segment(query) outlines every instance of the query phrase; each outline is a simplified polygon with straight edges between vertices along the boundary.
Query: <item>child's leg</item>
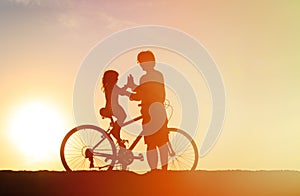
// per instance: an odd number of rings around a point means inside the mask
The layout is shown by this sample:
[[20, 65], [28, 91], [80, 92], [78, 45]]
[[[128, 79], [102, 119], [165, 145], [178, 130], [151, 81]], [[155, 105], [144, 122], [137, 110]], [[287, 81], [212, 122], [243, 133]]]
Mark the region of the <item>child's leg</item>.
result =
[[117, 142], [118, 143], [120, 147], [125, 148], [126, 148], [125, 144], [126, 140], [122, 140], [120, 136], [120, 132], [121, 126], [117, 123], [115, 123], [113, 128], [111, 132], [112, 132], [113, 136], [116, 138]]
[[112, 132], [113, 136], [117, 139], [117, 143], [118, 142], [120, 146], [125, 147], [124, 143], [120, 136], [120, 131], [121, 127], [124, 122], [126, 118], [126, 114], [124, 110], [119, 108], [117, 115], [115, 116], [117, 119], [111, 132]]
[[121, 140], [120, 135], [120, 130], [121, 128], [119, 124], [115, 122], [113, 126], [113, 129], [111, 131], [112, 135], [116, 138], [117, 141], [120, 141]]

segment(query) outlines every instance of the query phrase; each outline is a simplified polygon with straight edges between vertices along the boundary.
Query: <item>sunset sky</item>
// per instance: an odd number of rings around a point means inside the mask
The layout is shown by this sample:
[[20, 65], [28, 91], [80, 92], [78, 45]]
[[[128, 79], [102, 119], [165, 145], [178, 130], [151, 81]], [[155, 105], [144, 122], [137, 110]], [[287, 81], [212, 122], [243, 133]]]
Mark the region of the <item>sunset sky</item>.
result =
[[[211, 170], [226, 169], [272, 170], [277, 169], [300, 170], [300, 76], [300, 22], [300, 3], [296, 1], [278, 1], [268, 0], [240, 1], [236, 0], [222, 1], [204, 1], [194, 0], [190, 1], [168, 0], [141, 1], [135, 0], [125, 1], [41, 0], [1, 0], [0, 5], [0, 85], [1, 89], [0, 114], [0, 170], [8, 169], [17, 170], [63, 170], [59, 156], [59, 147], [64, 135], [75, 126], [73, 111], [73, 91], [77, 73], [83, 60], [97, 43], [114, 33], [124, 29], [144, 25], [161, 25], [177, 29], [193, 37], [205, 47], [218, 66], [223, 79], [226, 93], [226, 114], [223, 129], [213, 149], [200, 159], [198, 168]], [[211, 102], [204, 82], [194, 87], [199, 89], [199, 107], [201, 111], [200, 123], [195, 140], [200, 149], [210, 117]], [[180, 70], [180, 58], [157, 49], [157, 59], [172, 64]], [[135, 63], [137, 50], [119, 57], [114, 63]], [[36, 123], [29, 124], [32, 116]], [[132, 58], [132, 62], [125, 62], [127, 58]], [[40, 128], [41, 133], [32, 131]], [[121, 66], [118, 71], [125, 71]]]

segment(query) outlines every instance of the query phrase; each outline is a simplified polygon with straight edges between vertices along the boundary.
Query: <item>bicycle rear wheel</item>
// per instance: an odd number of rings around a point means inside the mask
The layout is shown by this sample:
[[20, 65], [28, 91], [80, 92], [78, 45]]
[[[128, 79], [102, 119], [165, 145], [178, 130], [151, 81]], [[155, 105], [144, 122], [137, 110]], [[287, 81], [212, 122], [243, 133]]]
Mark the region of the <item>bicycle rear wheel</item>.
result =
[[195, 170], [197, 166], [199, 157], [198, 156], [198, 150], [196, 144], [190, 135], [185, 132], [185, 131], [175, 128], [169, 128], [169, 141], [168, 145], [169, 149], [169, 155], [168, 170], [181, 170], [179, 171], [186, 170]]
[[82, 171], [87, 170], [100, 169], [104, 170], [111, 169], [115, 162], [116, 154], [116, 148], [112, 140], [108, 134], [102, 129], [96, 126], [92, 125], [83, 125], [74, 128], [66, 134], [62, 142], [60, 150], [60, 155], [62, 163], [64, 167], [67, 171]]

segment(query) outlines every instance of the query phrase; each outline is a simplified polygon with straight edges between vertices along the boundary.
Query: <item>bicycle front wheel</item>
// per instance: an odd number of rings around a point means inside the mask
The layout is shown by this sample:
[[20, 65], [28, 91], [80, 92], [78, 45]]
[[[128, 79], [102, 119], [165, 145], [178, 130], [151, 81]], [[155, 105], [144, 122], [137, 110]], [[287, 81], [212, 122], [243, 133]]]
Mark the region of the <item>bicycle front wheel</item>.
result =
[[110, 136], [102, 129], [96, 126], [92, 125], [83, 125], [74, 128], [65, 136], [62, 142], [60, 150], [60, 155], [62, 163], [64, 167], [67, 171], [80, 171], [98, 169], [106, 170], [112, 168], [115, 162], [116, 154], [116, 148]]
[[169, 155], [168, 170], [172, 170], [174, 171], [178, 170], [182, 171], [195, 170], [197, 166], [199, 157], [198, 156], [198, 151], [197, 146], [195, 142], [189, 134], [182, 130], [175, 128], [169, 128], [169, 141], [168, 145], [169, 151]]

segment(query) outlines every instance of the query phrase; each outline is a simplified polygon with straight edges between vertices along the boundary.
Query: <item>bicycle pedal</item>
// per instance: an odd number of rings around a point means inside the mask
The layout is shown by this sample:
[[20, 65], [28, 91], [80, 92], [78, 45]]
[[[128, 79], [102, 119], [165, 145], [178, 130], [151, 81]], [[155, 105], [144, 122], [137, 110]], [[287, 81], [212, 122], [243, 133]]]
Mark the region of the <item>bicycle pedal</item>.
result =
[[138, 153], [140, 154], [138, 156], [140, 161], [144, 161], [144, 155], [143, 157], [142, 153]]

